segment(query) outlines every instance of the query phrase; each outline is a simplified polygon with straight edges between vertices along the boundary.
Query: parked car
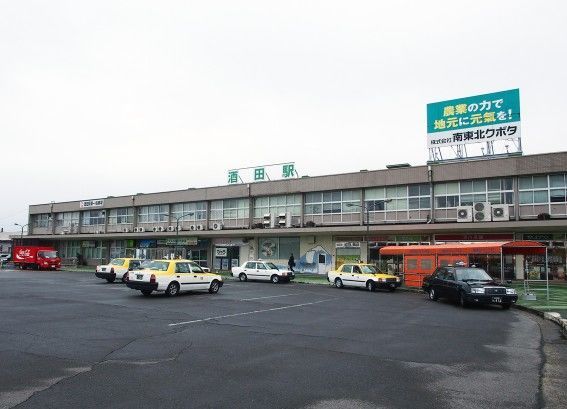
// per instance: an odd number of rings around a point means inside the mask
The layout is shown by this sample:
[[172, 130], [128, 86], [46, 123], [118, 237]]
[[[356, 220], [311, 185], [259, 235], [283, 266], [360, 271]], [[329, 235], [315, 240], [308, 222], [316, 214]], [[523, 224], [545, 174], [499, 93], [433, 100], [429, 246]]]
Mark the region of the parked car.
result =
[[354, 287], [360, 287], [368, 289], [370, 291], [374, 291], [379, 288], [386, 289], [393, 291], [401, 285], [401, 280], [399, 277], [382, 272], [373, 265], [360, 263], [343, 264], [336, 270], [329, 271], [327, 276], [328, 280], [338, 288], [342, 288], [347, 286]]
[[140, 268], [143, 260], [131, 258], [114, 258], [108, 264], [104, 265], [98, 265], [96, 268], [95, 276], [102, 279], [106, 279], [110, 283], [114, 282], [117, 277], [124, 283], [127, 275], [128, 271], [134, 270]]
[[246, 261], [241, 267], [232, 267], [232, 273], [233, 277], [238, 277], [240, 281], [255, 280], [259, 280], [270, 281], [275, 284], [283, 281], [288, 282], [295, 278], [295, 274], [291, 271], [287, 269], [278, 268], [274, 263], [261, 260]]
[[147, 269], [131, 271], [127, 274], [126, 281], [127, 286], [132, 289], [141, 291], [144, 296], [149, 296], [153, 292], [164, 292], [168, 296], [173, 296], [177, 295], [182, 291], [203, 290], [207, 290], [211, 293], [217, 293], [223, 284], [223, 278], [219, 275], [205, 272], [198, 264], [190, 260], [153, 260]]
[[445, 298], [457, 302], [463, 307], [473, 304], [494, 304], [501, 305], [503, 309], [508, 309], [512, 304], [516, 303], [518, 298], [516, 290], [497, 283], [482, 268], [470, 267], [447, 266], [437, 268], [432, 275], [425, 278], [422, 287], [424, 291], [428, 293], [430, 300], [435, 301], [440, 298]]

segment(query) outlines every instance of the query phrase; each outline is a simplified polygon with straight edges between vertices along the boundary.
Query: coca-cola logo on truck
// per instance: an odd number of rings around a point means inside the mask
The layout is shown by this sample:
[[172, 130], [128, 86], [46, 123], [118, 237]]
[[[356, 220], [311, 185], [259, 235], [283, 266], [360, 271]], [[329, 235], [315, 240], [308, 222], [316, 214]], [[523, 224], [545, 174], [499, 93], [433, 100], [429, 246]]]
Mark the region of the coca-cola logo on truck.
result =
[[31, 253], [30, 249], [19, 249], [17, 253], [16, 254], [16, 258], [19, 259], [23, 259], [31, 256]]

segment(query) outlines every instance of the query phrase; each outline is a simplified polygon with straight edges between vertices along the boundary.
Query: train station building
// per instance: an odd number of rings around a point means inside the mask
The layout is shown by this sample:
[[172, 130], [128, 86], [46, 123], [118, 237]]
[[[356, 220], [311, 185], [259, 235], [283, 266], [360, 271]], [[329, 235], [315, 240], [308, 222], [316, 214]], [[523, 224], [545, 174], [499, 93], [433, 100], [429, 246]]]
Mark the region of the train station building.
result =
[[[566, 280], [567, 186], [567, 152], [435, 163], [422, 166], [406, 166], [313, 177], [305, 177], [163, 192], [139, 194], [30, 205], [29, 210], [29, 234], [24, 237], [24, 243], [54, 245], [64, 261], [70, 262], [78, 257], [91, 266], [115, 257], [133, 256], [148, 258], [170, 257], [179, 254], [217, 270], [227, 270], [250, 259], [261, 258], [285, 265], [290, 255], [294, 255], [298, 271], [323, 274], [344, 261], [361, 260], [372, 262], [394, 271], [401, 269], [399, 261], [394, 257], [380, 259], [379, 249], [386, 246], [406, 246], [444, 243], [530, 240], [539, 242], [547, 246], [551, 279]], [[544, 260], [537, 256], [508, 256], [503, 261], [507, 278], [522, 278], [521, 266], [530, 271], [544, 268]], [[500, 257], [479, 257], [478, 263], [500, 276]]]

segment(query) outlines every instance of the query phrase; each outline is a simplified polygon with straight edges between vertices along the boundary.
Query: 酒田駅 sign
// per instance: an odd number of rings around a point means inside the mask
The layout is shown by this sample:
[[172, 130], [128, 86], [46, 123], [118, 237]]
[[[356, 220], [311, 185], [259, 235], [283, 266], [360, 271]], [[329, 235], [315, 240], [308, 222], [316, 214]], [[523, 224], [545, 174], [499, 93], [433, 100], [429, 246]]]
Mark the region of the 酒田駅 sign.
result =
[[498, 92], [434, 103], [427, 104], [427, 120], [428, 148], [436, 148], [445, 146], [469, 144], [520, 138], [520, 114], [519, 89]]

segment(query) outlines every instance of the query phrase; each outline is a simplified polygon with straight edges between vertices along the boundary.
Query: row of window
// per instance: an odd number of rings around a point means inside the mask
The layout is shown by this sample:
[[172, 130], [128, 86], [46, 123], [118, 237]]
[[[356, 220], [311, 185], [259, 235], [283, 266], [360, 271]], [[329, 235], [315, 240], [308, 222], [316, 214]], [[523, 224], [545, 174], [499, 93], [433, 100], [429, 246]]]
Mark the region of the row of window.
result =
[[[359, 213], [362, 209], [374, 212], [416, 210], [426, 210], [431, 208], [431, 192], [429, 184], [369, 188], [364, 190], [364, 203], [361, 204], [362, 190], [351, 190], [305, 193], [304, 215], [345, 214]], [[494, 178], [435, 184], [434, 199], [436, 209], [455, 208], [459, 206], [469, 206], [476, 202], [489, 202], [493, 204], [514, 204], [513, 178]], [[553, 174], [553, 175], [518, 177], [519, 205], [540, 204], [567, 203], [567, 174]], [[138, 209], [137, 223], [157, 223], [177, 221], [207, 221], [207, 202], [185, 203], [143, 206]], [[260, 197], [254, 199], [254, 217], [259, 218], [268, 213], [277, 214], [290, 212], [292, 216], [301, 216], [301, 194], [284, 195]], [[210, 220], [248, 219], [249, 215], [249, 199], [243, 198], [211, 201]], [[130, 208], [110, 209], [107, 215], [104, 210], [91, 210], [82, 212], [82, 226], [103, 225], [108, 215], [108, 225], [132, 224], [134, 220], [134, 209]], [[80, 211], [55, 214], [55, 227], [68, 227], [79, 226]], [[34, 227], [45, 228], [50, 227], [51, 215], [47, 214], [34, 215]]]

